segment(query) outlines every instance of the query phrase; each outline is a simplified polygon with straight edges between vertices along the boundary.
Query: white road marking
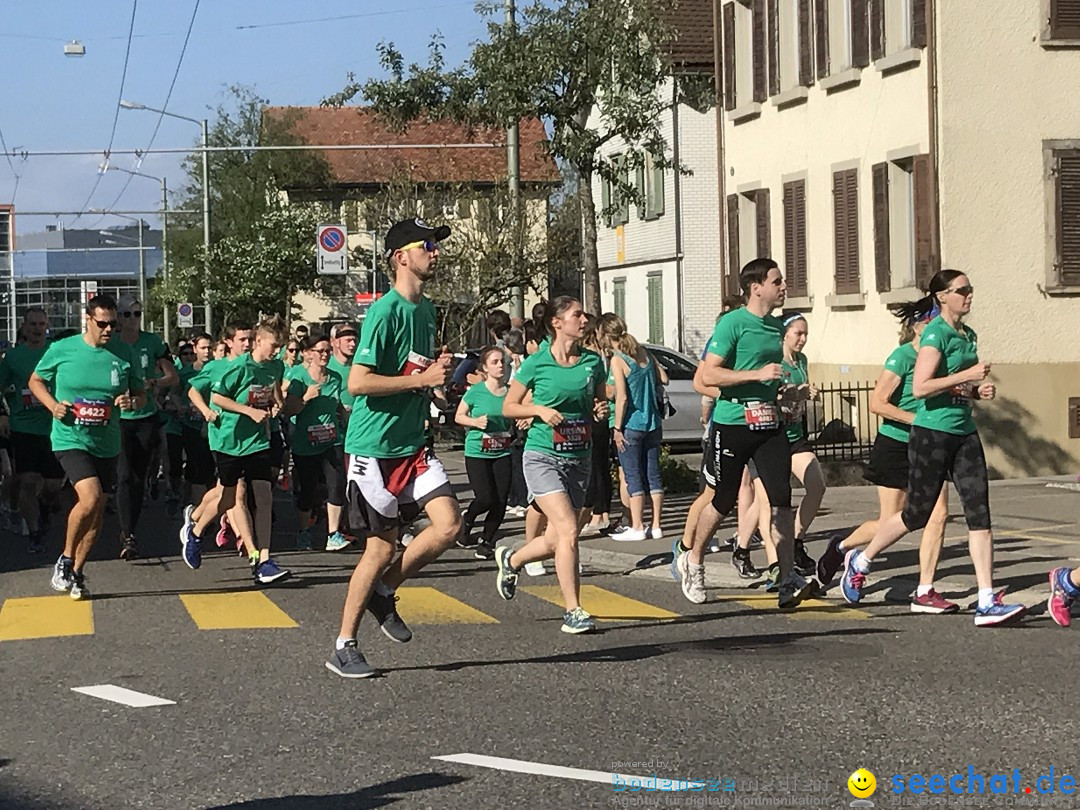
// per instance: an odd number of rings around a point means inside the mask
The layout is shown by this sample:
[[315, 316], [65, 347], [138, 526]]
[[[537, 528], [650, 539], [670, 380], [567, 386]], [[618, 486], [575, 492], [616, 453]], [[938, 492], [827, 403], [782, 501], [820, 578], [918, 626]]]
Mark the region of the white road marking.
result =
[[165, 705], [175, 705], [175, 701], [170, 700], [109, 684], [72, 688], [73, 691], [131, 707], [140, 708]]
[[614, 785], [646, 784], [650, 779], [658, 791], [684, 791], [695, 787], [700, 789], [704, 786], [704, 782], [690, 782], [684, 779], [666, 779], [653, 774], [646, 776], [638, 776], [560, 766], [514, 759], [465, 753], [451, 755], [433, 756], [432, 759], [471, 765], [499, 770]]

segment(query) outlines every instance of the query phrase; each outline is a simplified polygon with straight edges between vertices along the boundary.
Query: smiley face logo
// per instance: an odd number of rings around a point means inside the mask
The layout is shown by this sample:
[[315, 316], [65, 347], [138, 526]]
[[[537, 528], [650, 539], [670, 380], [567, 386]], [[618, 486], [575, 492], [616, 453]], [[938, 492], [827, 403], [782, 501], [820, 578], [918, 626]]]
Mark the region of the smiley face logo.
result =
[[848, 780], [848, 787], [851, 794], [855, 797], [860, 799], [864, 799], [872, 796], [876, 789], [876, 780], [874, 774], [865, 768], [861, 768], [851, 774]]

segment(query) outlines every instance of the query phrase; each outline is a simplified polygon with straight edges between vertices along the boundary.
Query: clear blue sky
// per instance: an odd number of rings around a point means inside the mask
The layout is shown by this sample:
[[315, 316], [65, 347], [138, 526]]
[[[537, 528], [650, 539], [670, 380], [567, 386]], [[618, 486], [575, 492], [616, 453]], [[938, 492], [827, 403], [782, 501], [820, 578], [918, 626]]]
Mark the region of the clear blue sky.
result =
[[[168, 110], [194, 118], [210, 117], [229, 84], [249, 85], [275, 105], [312, 105], [343, 87], [351, 70], [360, 78], [381, 75], [375, 47], [382, 40], [394, 41], [410, 61], [425, 61], [429, 37], [438, 30], [446, 39], [448, 64], [457, 65], [469, 52], [469, 44], [485, 36], [484, 21], [474, 10], [473, 0], [304, 0], [201, 0]], [[10, 149], [106, 149], [118, 101], [134, 0], [3, 0], [3, 24], [0, 28], [0, 67], [6, 80], [0, 84], [0, 131]], [[122, 97], [158, 108], [163, 107], [196, 0], [138, 0]], [[18, 210], [81, 210], [95, 184], [100, 156], [12, 158], [13, 169], [22, 177], [15, 198], [18, 233], [41, 231], [56, 218], [18, 216]], [[150, 180], [134, 177], [120, 199], [116, 198], [129, 175], [107, 171], [85, 208], [159, 209], [160, 187]], [[119, 110], [113, 148], [146, 148], [160, 116], [145, 111]], [[165, 117], [154, 142], [155, 147], [188, 147], [198, 140], [196, 125]], [[168, 179], [171, 188], [181, 185], [180, 155], [147, 155], [139, 171]], [[65, 227], [102, 227], [124, 224], [115, 218], [62, 216]], [[10, 202], [15, 185], [12, 167], [0, 157], [0, 202]], [[65, 57], [63, 44], [77, 39], [87, 47], [84, 58]], [[137, 169], [134, 156], [114, 156], [113, 164]]]

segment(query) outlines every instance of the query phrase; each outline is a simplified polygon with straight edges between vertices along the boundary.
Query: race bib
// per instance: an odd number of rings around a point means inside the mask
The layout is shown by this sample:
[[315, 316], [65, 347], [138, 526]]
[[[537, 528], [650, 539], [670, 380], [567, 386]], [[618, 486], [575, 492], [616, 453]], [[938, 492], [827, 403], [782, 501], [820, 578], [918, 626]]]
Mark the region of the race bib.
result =
[[972, 395], [972, 386], [966, 383], [962, 383], [952, 387], [949, 391], [951, 398], [951, 404], [954, 406], [961, 406], [963, 407], [970, 406]]
[[22, 389], [22, 400], [23, 408], [26, 409], [42, 408], [43, 407], [42, 403], [38, 400], [28, 388]]
[[744, 416], [748, 428], [753, 431], [760, 431], [773, 430], [779, 427], [780, 423], [779, 416], [776, 406], [772, 403], [751, 402], [744, 405]]
[[110, 423], [112, 403], [108, 400], [76, 398], [72, 404], [72, 412], [75, 425], [84, 426], [106, 426]]
[[433, 360], [423, 356], [415, 352], [410, 351], [404, 366], [401, 371], [401, 376], [408, 376], [421, 373], [432, 364]]
[[591, 432], [591, 419], [566, 419], [560, 424], [552, 428], [553, 434], [553, 449], [558, 452], [568, 452], [584, 450], [589, 447]]
[[512, 443], [512, 434], [509, 432], [498, 432], [494, 433], [483, 433], [481, 439], [481, 448], [483, 452], [497, 452], [509, 449]]
[[306, 433], [309, 444], [315, 446], [333, 443], [337, 437], [337, 429], [335, 424], [315, 424], [307, 427]]
[[246, 403], [248, 407], [264, 410], [269, 410], [273, 402], [273, 386], [266, 386], [252, 385], [249, 390]]

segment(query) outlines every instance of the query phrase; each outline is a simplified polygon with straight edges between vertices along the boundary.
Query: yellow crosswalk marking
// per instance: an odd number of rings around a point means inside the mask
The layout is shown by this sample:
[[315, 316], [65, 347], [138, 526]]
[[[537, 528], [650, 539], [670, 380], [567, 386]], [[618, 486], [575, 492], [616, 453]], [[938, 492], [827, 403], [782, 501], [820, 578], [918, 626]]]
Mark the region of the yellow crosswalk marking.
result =
[[94, 628], [92, 606], [90, 602], [76, 601], [66, 595], [7, 599], [0, 608], [0, 641], [19, 640], [93, 634]]
[[180, 594], [180, 599], [198, 628], [204, 630], [270, 628], [293, 628], [299, 625], [263, 593], [255, 591], [248, 592]]
[[[797, 620], [809, 620], [862, 619], [869, 618], [871, 614], [863, 610], [852, 608], [846, 604], [815, 599], [806, 599], [795, 610], [784, 612], [786, 617]], [[760, 595], [734, 596], [718, 596], [716, 601], [733, 601], [756, 610], [778, 612], [776, 596], [772, 594], [762, 594]]]
[[[679, 614], [636, 600], [621, 595], [594, 585], [582, 585], [580, 589], [580, 598], [583, 609], [599, 621], [669, 620], [679, 618]], [[560, 587], [554, 586], [528, 586], [518, 589], [563, 608], [564, 602]]]
[[492, 624], [499, 623], [497, 619], [474, 608], [459, 600], [444, 594], [433, 587], [425, 586], [399, 587], [396, 592], [398, 597], [397, 610], [402, 619], [407, 623], [424, 624]]

